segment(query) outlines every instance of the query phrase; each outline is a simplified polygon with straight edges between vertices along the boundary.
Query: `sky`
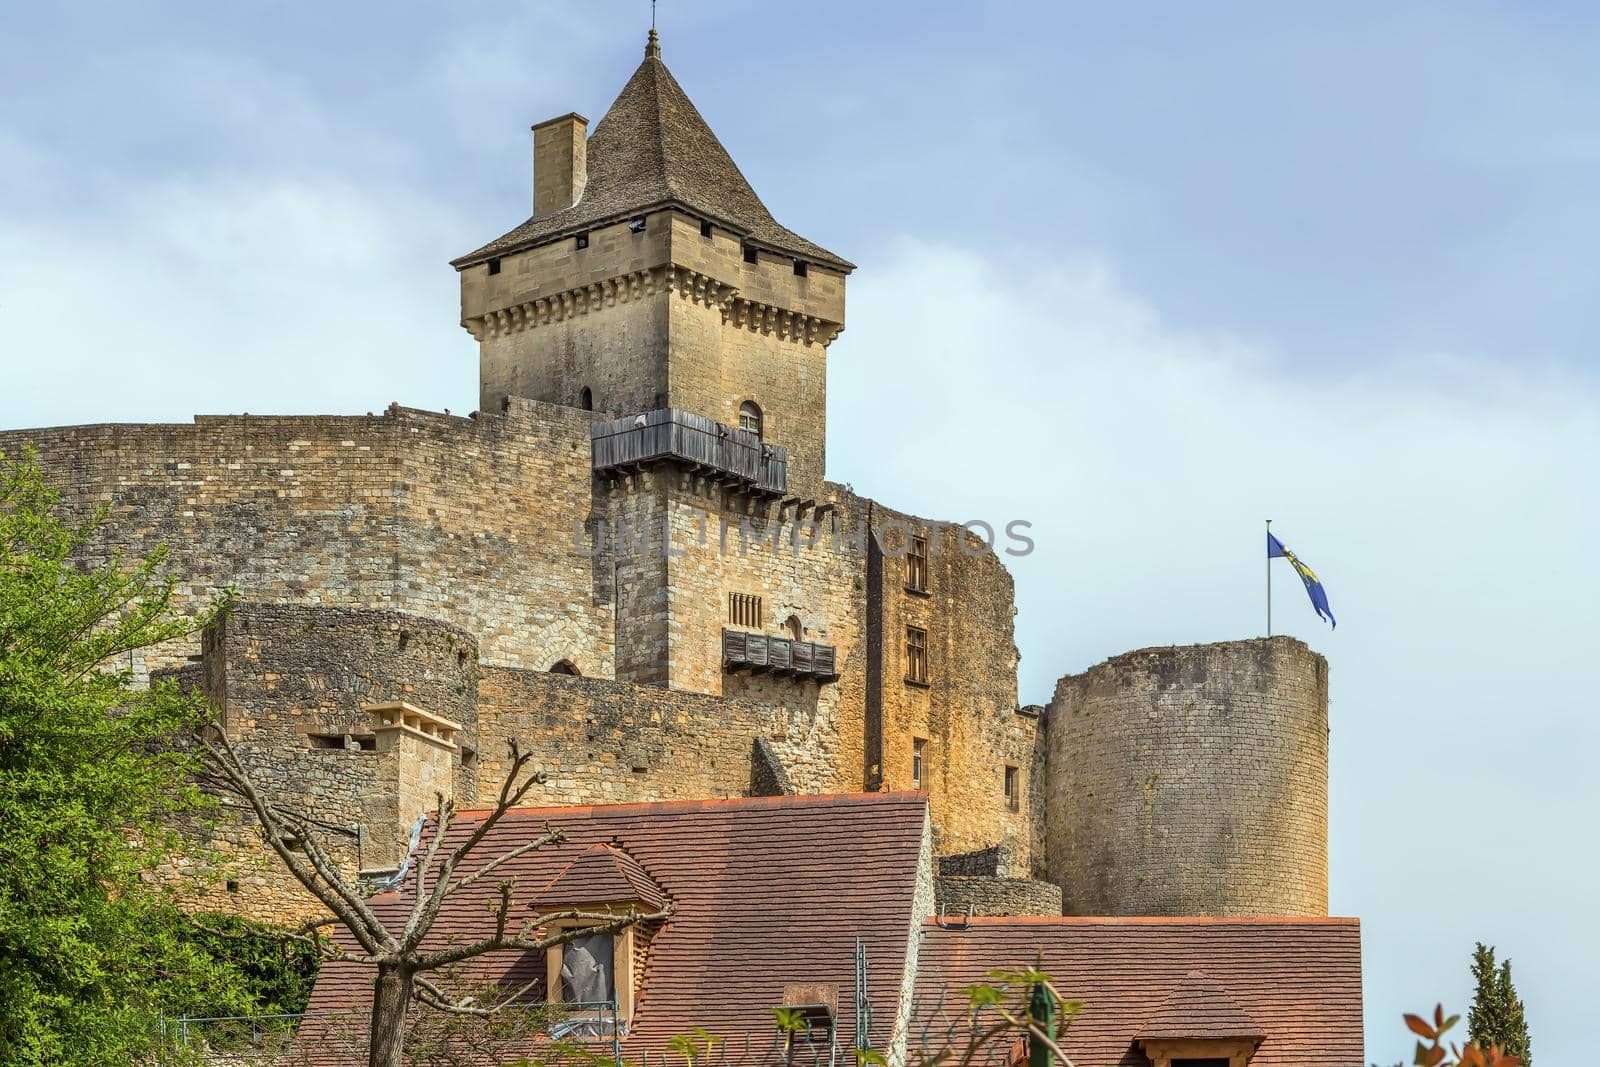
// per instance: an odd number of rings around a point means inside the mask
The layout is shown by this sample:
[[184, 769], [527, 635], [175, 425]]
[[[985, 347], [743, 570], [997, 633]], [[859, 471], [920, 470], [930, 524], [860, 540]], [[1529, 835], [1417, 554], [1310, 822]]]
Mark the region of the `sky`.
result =
[[[830, 350], [829, 476], [900, 508], [945, 519], [1033, 522], [1037, 551], [1014, 562], [1023, 701], [1046, 702], [1057, 678], [1134, 647], [1254, 637], [1265, 631], [1262, 519], [1321, 574], [1341, 626], [1321, 625], [1280, 561], [1274, 629], [1306, 639], [1331, 662], [1331, 911], [1362, 917], [1369, 1060], [1410, 1058], [1400, 1012], [1469, 1002], [1468, 958], [1477, 939], [1511, 957], [1542, 1062], [1578, 1062], [1591, 1031], [1590, 962], [1599, 957], [1595, 661], [1600, 427], [1600, 8], [1577, 4], [984, 4], [663, 2], [659, 15], [665, 60], [780, 221], [853, 261], [847, 330]], [[476, 406], [476, 346], [460, 327], [452, 259], [521, 222], [530, 211], [528, 126], [574, 109], [597, 121], [641, 57], [647, 2], [519, 5], [71, 4], [7, 6], [0, 26], [0, 428], [105, 421], [185, 421], [196, 413], [359, 413], [401, 404], [465, 412]]]

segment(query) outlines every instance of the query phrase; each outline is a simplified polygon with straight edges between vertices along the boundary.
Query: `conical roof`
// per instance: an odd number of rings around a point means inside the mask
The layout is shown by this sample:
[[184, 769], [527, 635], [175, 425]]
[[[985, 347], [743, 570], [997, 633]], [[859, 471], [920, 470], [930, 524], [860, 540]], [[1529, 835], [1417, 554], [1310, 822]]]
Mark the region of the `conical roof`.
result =
[[452, 262], [458, 268], [670, 205], [710, 220], [760, 246], [848, 272], [854, 265], [783, 227], [772, 216], [660, 58], [653, 31], [644, 59], [588, 139], [585, 186], [578, 202], [568, 208], [529, 220], [487, 245]]

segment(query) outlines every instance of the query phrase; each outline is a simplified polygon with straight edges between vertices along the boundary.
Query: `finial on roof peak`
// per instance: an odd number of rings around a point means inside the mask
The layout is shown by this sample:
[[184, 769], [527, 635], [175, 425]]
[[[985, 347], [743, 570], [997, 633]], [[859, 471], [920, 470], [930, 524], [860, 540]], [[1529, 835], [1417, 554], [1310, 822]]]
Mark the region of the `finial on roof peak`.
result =
[[645, 54], [646, 58], [660, 58], [661, 51], [660, 47], [659, 38], [656, 30], [653, 26], [649, 32]]

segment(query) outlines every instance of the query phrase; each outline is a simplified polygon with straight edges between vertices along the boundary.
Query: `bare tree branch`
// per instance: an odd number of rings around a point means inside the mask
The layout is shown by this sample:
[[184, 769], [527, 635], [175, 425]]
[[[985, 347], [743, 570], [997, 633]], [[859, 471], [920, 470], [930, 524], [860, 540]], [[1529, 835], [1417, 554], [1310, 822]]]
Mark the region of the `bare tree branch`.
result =
[[[310, 815], [273, 804], [256, 785], [222, 729], [201, 734], [217, 787], [240, 798], [258, 825], [268, 845], [298, 882], [333, 913], [288, 936], [310, 938], [314, 931], [338, 922], [362, 948], [360, 955], [319, 936], [330, 958], [377, 967], [368, 1050], [370, 1067], [398, 1067], [406, 1028], [406, 1005], [412, 1001], [443, 1013], [488, 1019], [521, 1001], [543, 981], [541, 977], [489, 995], [453, 996], [428, 974], [494, 951], [542, 952], [587, 935], [615, 933], [638, 923], [663, 921], [675, 914], [671, 905], [652, 912], [563, 910], [514, 919], [516, 879], [499, 881], [490, 909], [494, 930], [486, 937], [425, 951], [421, 948], [449, 898], [474, 885], [519, 858], [566, 841], [564, 831], [546, 822], [536, 837], [509, 848], [467, 873], [460, 873], [505, 814], [545, 780], [543, 773], [527, 771], [532, 757], [508, 741], [511, 761], [495, 803], [449, 851], [446, 840], [458, 819], [454, 802], [439, 794], [432, 832], [410, 880], [413, 898], [398, 936], [370, 907], [360, 886], [349, 883], [320, 839], [318, 823]], [[301, 853], [289, 846], [297, 838]]]

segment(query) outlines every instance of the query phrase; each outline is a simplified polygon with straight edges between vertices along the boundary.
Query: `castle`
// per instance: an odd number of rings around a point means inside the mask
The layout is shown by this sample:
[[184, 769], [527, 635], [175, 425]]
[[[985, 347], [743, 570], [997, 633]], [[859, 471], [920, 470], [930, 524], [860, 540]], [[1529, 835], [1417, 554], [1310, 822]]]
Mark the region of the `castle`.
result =
[[[73, 509], [109, 508], [96, 551], [144, 556], [166, 544], [182, 602], [197, 608], [233, 586], [239, 606], [195, 647], [161, 648], [132, 667], [204, 690], [241, 755], [280, 800], [315, 812], [347, 870], [375, 875], [401, 866], [414, 827], [441, 790], [467, 807], [493, 799], [511, 737], [550, 775], [544, 805], [908, 790], [928, 793], [943, 906], [989, 914], [1312, 916], [1327, 914], [1327, 666], [1322, 658], [1288, 637], [1136, 651], [1061, 680], [1048, 707], [1018, 706], [1013, 584], [1000, 556], [1021, 534], [910, 516], [827, 479], [825, 425], [827, 349], [844, 328], [849, 263], [776, 222], [664, 64], [653, 31], [642, 63], [598, 124], [572, 113], [533, 126], [532, 217], [458, 261], [462, 324], [480, 345], [480, 409], [467, 418], [397, 406], [363, 417], [200, 416], [187, 425], [103, 425], [3, 432], [0, 452], [32, 448]], [[295, 919], [317, 910], [238, 821], [201, 832], [229, 858], [218, 871], [179, 872], [195, 902], [264, 918]]]

